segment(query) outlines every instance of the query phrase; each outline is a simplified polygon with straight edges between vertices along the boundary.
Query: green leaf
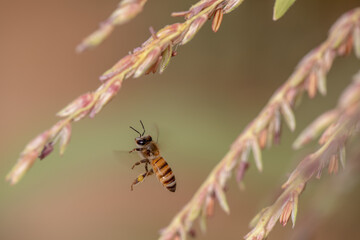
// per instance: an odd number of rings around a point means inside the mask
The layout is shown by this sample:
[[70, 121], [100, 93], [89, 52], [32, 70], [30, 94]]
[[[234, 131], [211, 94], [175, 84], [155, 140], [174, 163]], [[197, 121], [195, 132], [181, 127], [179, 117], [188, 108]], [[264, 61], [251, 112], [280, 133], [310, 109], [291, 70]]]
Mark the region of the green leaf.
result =
[[274, 8], [273, 19], [275, 21], [281, 18], [286, 12], [290, 7], [291, 6], [294, 4], [295, 0], [276, 0]]

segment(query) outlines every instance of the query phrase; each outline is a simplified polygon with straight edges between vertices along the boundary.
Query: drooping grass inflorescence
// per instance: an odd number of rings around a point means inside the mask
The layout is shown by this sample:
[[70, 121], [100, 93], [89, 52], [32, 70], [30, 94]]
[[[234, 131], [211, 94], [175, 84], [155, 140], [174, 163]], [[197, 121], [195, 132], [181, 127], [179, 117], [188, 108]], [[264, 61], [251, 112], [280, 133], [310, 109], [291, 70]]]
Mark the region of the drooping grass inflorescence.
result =
[[[208, 19], [220, 11], [224, 14], [230, 12], [240, 4], [243, 0], [203, 0], [192, 6], [187, 12], [176, 13], [173, 15], [185, 17], [185, 22], [168, 25], [156, 32], [151, 27], [151, 37], [140, 46], [124, 57], [117, 63], [100, 77], [101, 84], [99, 88], [92, 92], [86, 93], [76, 99], [56, 115], [63, 118], [49, 129], [40, 134], [27, 145], [20, 155], [18, 161], [6, 178], [11, 184], [17, 183], [38, 158], [43, 159], [51, 153], [55, 144], [60, 141], [60, 154], [64, 153], [66, 147], [70, 140], [71, 132], [71, 122], [78, 121], [87, 116], [92, 118], [117, 94], [121, 87], [123, 80], [127, 79], [131, 77], [136, 78], [146, 74], [158, 72], [162, 73], [168, 65], [171, 58], [176, 55], [176, 50], [177, 46], [186, 44], [192, 39]], [[123, 18], [129, 19], [131, 8], [127, 4], [140, 4], [139, 1], [126, 1], [121, 2], [118, 9], [110, 18], [110, 25], [117, 23]], [[216, 30], [219, 28], [222, 18], [216, 17], [215, 20]]]
[[[129, 21], [138, 15], [142, 11], [145, 4], [148, 0], [121, 0], [117, 8], [107, 20], [100, 24], [99, 28], [94, 32], [82, 41], [76, 48], [77, 52], [82, 52], [87, 49], [95, 47], [101, 43], [105, 39], [110, 35], [116, 25], [120, 25], [125, 23]], [[184, 16], [188, 20], [200, 13], [204, 10], [210, 10], [210, 15], [208, 11], [203, 13], [208, 17], [212, 17], [213, 14], [214, 16], [213, 24], [212, 28], [215, 33], [219, 29], [222, 19], [222, 15], [230, 12], [243, 2], [243, 0], [201, 0], [190, 8], [188, 11], [180, 12], [173, 13], [172, 16]], [[202, 24], [205, 19], [199, 20]], [[193, 30], [197, 31], [196, 26]]]
[[115, 25], [121, 25], [129, 21], [138, 15], [142, 11], [145, 4], [148, 0], [121, 0], [116, 9], [110, 16], [106, 21], [102, 22], [97, 30], [87, 37], [77, 46], [76, 51], [78, 52], [82, 52], [87, 49], [96, 47], [98, 45], [111, 34], [114, 29]]
[[332, 112], [336, 117], [326, 113], [319, 118], [323, 119], [329, 117], [328, 121], [316, 121], [305, 130], [307, 132], [312, 129], [318, 129], [322, 127], [323, 131], [312, 131], [316, 133], [309, 138], [314, 139], [321, 133], [320, 142], [321, 145], [318, 150], [305, 157], [298, 165], [287, 180], [282, 187], [284, 191], [277, 199], [274, 204], [262, 210], [253, 220], [251, 224], [253, 228], [244, 238], [250, 240], [256, 239], [257, 240], [265, 239], [273, 228], [278, 220], [284, 227], [291, 218], [294, 227], [297, 215], [299, 196], [304, 190], [307, 183], [315, 177], [320, 178], [324, 168], [328, 169], [329, 174], [336, 173], [339, 171], [339, 165], [345, 168], [345, 145], [347, 140], [354, 135], [359, 134], [360, 118], [360, 71], [355, 77], [353, 82], [343, 93], [339, 100], [338, 106]]
[[222, 208], [226, 213], [229, 213], [229, 207], [226, 201], [225, 193], [226, 183], [235, 168], [236, 180], [242, 188], [244, 175], [249, 165], [248, 160], [251, 152], [253, 153], [255, 164], [259, 171], [263, 170], [261, 149], [269, 147], [274, 143], [279, 143], [281, 135], [282, 116], [289, 128], [293, 131], [296, 125], [293, 109], [299, 103], [304, 92], [306, 92], [310, 98], [314, 98], [318, 90], [322, 95], [326, 95], [326, 75], [331, 67], [335, 57], [349, 55], [354, 48], [355, 55], [360, 58], [360, 7], [346, 13], [336, 21], [330, 30], [327, 40], [309, 53], [301, 60], [293, 74], [289, 78], [273, 95], [267, 104], [260, 113], [245, 129], [233, 143], [230, 150], [211, 172], [205, 181], [187, 204], [176, 215], [168, 226], [161, 230], [161, 240], [177, 239], [175, 238], [185, 239], [187, 233], [193, 232], [193, 224], [196, 219], [200, 217], [200, 226], [203, 232], [206, 228], [206, 218], [212, 215], [214, 204], [217, 200]]
[[296, 227], [290, 232], [288, 240], [314, 239], [318, 233], [319, 228], [327, 222], [331, 218], [335, 217], [335, 213], [345, 196], [351, 192], [356, 192], [360, 182], [359, 174], [360, 168], [360, 149], [356, 148], [359, 143], [359, 135], [347, 143], [346, 147], [348, 150], [347, 155], [346, 168], [343, 168], [336, 177], [332, 177], [322, 180], [319, 186], [316, 187], [316, 191], [311, 194], [311, 203], [305, 208], [301, 206], [301, 217], [297, 220]]

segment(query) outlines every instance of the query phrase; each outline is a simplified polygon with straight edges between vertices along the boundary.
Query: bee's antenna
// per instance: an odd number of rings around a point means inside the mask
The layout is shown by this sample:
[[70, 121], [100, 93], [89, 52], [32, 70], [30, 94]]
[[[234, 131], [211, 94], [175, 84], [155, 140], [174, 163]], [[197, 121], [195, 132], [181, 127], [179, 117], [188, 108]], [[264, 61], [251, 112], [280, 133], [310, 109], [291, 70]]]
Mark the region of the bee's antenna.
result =
[[140, 122], [144, 131], [143, 132], [141, 135], [142, 137], [145, 133], [145, 129], [142, 121], [140, 119]]
[[140, 138], [142, 136], [141, 133], [131, 126], [129, 127], [140, 135]]

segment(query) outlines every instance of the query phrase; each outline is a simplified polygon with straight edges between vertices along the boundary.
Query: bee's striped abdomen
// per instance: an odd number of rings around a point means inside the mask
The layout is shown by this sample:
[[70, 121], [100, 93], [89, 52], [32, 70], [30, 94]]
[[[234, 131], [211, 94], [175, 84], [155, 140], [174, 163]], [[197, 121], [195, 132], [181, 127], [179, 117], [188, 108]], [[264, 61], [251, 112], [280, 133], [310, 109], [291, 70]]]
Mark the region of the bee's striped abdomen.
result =
[[175, 192], [176, 188], [176, 182], [175, 177], [171, 169], [163, 157], [159, 157], [153, 160], [152, 160], [151, 164], [155, 173], [157, 177], [164, 187], [166, 187], [169, 191], [174, 192]]

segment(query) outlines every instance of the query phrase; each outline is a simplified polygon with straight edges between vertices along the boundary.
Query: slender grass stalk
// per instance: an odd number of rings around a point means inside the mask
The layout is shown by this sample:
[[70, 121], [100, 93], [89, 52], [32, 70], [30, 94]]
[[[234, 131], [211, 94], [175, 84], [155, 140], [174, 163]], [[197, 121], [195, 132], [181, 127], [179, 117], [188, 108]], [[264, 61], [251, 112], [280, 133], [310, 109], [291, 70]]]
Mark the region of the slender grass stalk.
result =
[[224, 211], [229, 214], [229, 207], [227, 203], [224, 190], [226, 182], [231, 175], [232, 171], [237, 165], [236, 174], [236, 179], [241, 188], [243, 178], [249, 164], [248, 161], [250, 152], [253, 152], [255, 163], [259, 171], [263, 170], [261, 151], [264, 148], [280, 141], [282, 120], [281, 115], [291, 130], [294, 130], [296, 125], [293, 110], [294, 106], [298, 104], [304, 91], [307, 91], [310, 98], [314, 97], [318, 91], [325, 96], [326, 92], [326, 75], [331, 67], [335, 57], [349, 54], [353, 48], [357, 56], [360, 57], [360, 48], [356, 43], [360, 38], [359, 30], [360, 24], [360, 8], [356, 8], [346, 13], [336, 21], [330, 30], [329, 35], [326, 41], [306, 55], [301, 61], [294, 72], [286, 82], [276, 91], [267, 104], [260, 113], [245, 129], [234, 142], [229, 150], [221, 161], [214, 168], [189, 202], [176, 215], [168, 226], [161, 230], [161, 240], [178, 239], [176, 238], [185, 239], [187, 233], [193, 232], [192, 226], [194, 221], [200, 217], [200, 226], [203, 232], [206, 230], [206, 218], [212, 215], [215, 201], [216, 199]]
[[355, 134], [359, 134], [360, 112], [360, 71], [355, 77], [353, 83], [345, 90], [340, 99], [338, 105], [334, 110], [337, 114], [337, 118], [335, 118], [332, 124], [324, 132], [325, 139], [318, 150], [304, 158], [295, 169], [282, 187], [284, 191], [277, 199], [273, 205], [262, 210], [254, 219], [251, 224], [253, 228], [245, 237], [246, 240], [258, 240], [265, 239], [273, 228], [278, 219], [283, 226], [287, 225], [290, 215], [294, 228], [296, 219], [298, 207], [298, 200], [299, 196], [304, 190], [306, 185], [313, 177], [320, 178], [322, 173], [323, 169], [327, 167], [329, 173], [337, 173], [339, 168], [339, 161], [344, 168], [345, 166], [345, 144], [348, 139]]
[[[6, 180], [13, 184], [17, 183], [38, 158], [42, 159], [49, 155], [53, 150], [55, 144], [60, 140], [60, 154], [63, 154], [70, 140], [71, 132], [71, 122], [78, 121], [87, 116], [93, 117], [117, 94], [121, 87], [123, 80], [132, 77], [136, 78], [151, 72], [155, 73], [159, 69], [160, 74], [164, 71], [168, 65], [171, 57], [176, 55], [176, 49], [178, 45], [183, 45], [189, 42], [196, 34], [208, 19], [209, 19], [217, 12], [228, 13], [238, 6], [244, 0], [201, 0], [187, 11], [173, 14], [177, 16], [184, 16], [186, 20], [182, 23], [176, 23], [165, 27], [156, 32], [151, 29], [152, 36], [140, 46], [131, 53], [123, 58], [99, 78], [103, 82], [97, 90], [84, 94], [76, 99], [56, 115], [63, 118], [49, 129], [40, 134], [27, 145], [20, 155], [18, 161], [7, 176]], [[222, 17], [213, 19], [216, 23], [216, 30], [219, 28]]]
[[[82, 52], [87, 49], [96, 47], [98, 45], [111, 34], [115, 26], [123, 24], [129, 21], [138, 15], [142, 11], [145, 4], [148, 0], [123, 0], [119, 3], [117, 8], [105, 22], [101, 23], [97, 31], [94, 32], [83, 40], [77, 47], [76, 50], [78, 52]], [[196, 15], [205, 9], [214, 10], [215, 6], [215, 16], [213, 22], [213, 31], [216, 32], [220, 26], [222, 19], [223, 14], [230, 12], [243, 2], [245, 0], [223, 0], [219, 1], [215, 0], [201, 0], [190, 8], [190, 10], [182, 12], [173, 13], [172, 16], [183, 16], [187, 19], [189, 19]], [[212, 17], [211, 13], [208, 17]]]
[[102, 22], [97, 30], [87, 37], [77, 46], [76, 51], [78, 52], [82, 52], [87, 49], [95, 47], [98, 45], [111, 34], [114, 29], [115, 25], [121, 25], [129, 21], [138, 15], [142, 11], [145, 4], [148, 0], [121, 0], [119, 3], [117, 8], [106, 21]]

